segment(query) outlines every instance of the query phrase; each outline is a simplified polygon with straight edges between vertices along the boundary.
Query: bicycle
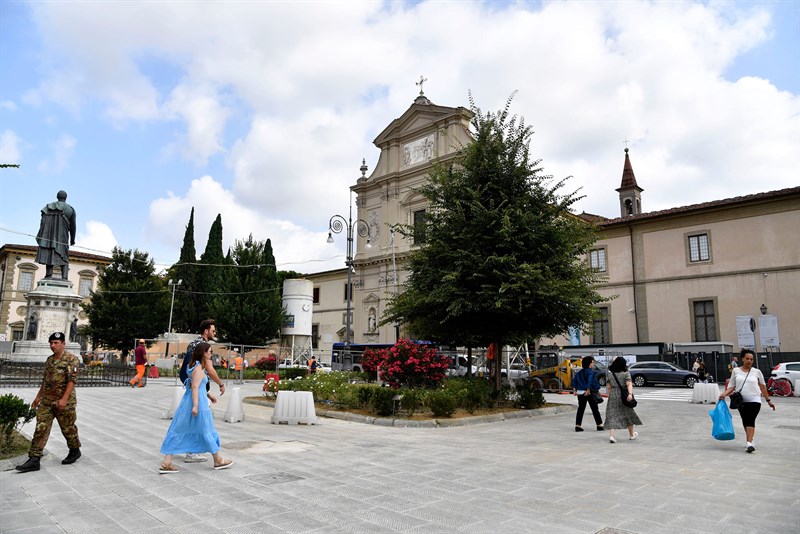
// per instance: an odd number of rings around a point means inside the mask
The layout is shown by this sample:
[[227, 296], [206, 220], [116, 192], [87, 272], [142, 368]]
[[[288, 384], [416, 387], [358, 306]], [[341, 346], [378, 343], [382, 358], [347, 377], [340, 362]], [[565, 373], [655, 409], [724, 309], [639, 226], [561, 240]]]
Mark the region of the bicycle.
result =
[[770, 395], [785, 397], [792, 396], [793, 394], [793, 387], [791, 381], [784, 378], [775, 379], [770, 377], [767, 383], [767, 389]]

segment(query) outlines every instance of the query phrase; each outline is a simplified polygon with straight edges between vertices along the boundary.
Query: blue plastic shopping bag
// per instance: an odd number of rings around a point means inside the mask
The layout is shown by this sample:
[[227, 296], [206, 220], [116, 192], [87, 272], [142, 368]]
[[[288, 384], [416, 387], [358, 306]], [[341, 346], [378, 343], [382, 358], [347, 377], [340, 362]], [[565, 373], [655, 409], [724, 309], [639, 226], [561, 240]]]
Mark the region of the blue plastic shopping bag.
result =
[[718, 440], [733, 440], [735, 437], [731, 413], [726, 403], [722, 399], [716, 403], [715, 409], [708, 410], [713, 422], [712, 431], [712, 436]]

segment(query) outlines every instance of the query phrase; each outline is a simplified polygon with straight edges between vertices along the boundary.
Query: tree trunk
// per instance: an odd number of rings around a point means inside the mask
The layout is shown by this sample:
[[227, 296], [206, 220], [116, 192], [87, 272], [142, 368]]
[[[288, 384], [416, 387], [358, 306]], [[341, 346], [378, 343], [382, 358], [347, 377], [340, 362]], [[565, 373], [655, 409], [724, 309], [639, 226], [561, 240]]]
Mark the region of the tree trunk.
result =
[[502, 360], [503, 344], [502, 340], [498, 340], [494, 342], [496, 348], [495, 352], [493, 366], [494, 364], [494, 381], [493, 379], [494, 387], [494, 391], [500, 391], [501, 385], [501, 368]]

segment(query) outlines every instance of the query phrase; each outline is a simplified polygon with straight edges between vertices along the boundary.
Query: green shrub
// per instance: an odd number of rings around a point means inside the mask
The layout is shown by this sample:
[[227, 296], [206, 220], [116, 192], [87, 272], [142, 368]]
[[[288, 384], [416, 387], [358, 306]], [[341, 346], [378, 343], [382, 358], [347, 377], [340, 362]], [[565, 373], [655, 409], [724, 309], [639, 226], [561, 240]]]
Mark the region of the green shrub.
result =
[[409, 416], [413, 416], [415, 412], [419, 411], [422, 407], [424, 402], [424, 392], [419, 390], [411, 389], [404, 389], [398, 393], [402, 395], [402, 399], [400, 403], [402, 409], [408, 412]]
[[349, 410], [361, 408], [362, 404], [359, 397], [357, 388], [345, 386], [336, 390], [333, 394], [332, 401], [337, 404], [338, 407]]
[[366, 408], [370, 406], [373, 394], [376, 389], [376, 386], [360, 385], [354, 385], [349, 388], [354, 390], [356, 394], [359, 407]]
[[308, 373], [306, 368], [287, 368], [285, 369], [280, 369], [278, 372], [281, 380], [288, 380], [305, 377]]
[[0, 451], [6, 451], [11, 448], [13, 441], [13, 434], [14, 430], [31, 421], [36, 415], [36, 411], [31, 409], [30, 405], [20, 398], [10, 393], [0, 397]]
[[453, 392], [446, 389], [440, 389], [427, 392], [426, 399], [426, 404], [435, 417], [451, 417], [456, 410], [457, 406], [456, 397]]
[[519, 406], [526, 409], [533, 409], [538, 408], [544, 405], [545, 401], [541, 390], [523, 386], [519, 386], [517, 389], [517, 396], [516, 401]]
[[379, 416], [388, 416], [393, 415], [394, 409], [394, 397], [398, 394], [398, 390], [391, 388], [378, 387], [373, 388], [370, 405], [373, 412], [374, 413]]

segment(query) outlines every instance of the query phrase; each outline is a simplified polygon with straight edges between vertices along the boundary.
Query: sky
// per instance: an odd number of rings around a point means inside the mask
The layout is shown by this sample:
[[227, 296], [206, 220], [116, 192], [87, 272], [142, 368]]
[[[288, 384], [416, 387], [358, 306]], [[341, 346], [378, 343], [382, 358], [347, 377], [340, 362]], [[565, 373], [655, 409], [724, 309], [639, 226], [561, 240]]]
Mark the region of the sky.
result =
[[22, 166], [0, 170], [0, 244], [35, 244], [40, 209], [64, 188], [79, 218], [76, 250], [109, 255], [114, 246], [147, 251], [160, 267], [177, 262], [190, 210], [195, 207], [195, 239], [198, 256], [203, 252], [212, 220], [221, 213], [225, 248], [244, 238], [271, 239], [279, 269], [311, 273], [344, 267], [345, 239], [326, 243], [329, 218], [347, 212], [363, 158], [371, 172], [380, 154], [372, 141], [389, 123], [407, 110], [420, 90], [414, 83], [425, 75], [424, 94], [436, 105], [468, 107], [470, 92], [481, 110], [499, 110], [516, 89], [511, 110], [534, 128], [530, 152], [554, 178], [571, 177], [566, 186], [584, 196], [575, 209], [614, 218], [619, 215], [618, 192], [627, 145], [646, 212], [800, 185], [800, 1], [752, 2], [478, 2], [462, 1], [368, 2], [191, 2], [26, 2], [0, 1], [0, 162]]

